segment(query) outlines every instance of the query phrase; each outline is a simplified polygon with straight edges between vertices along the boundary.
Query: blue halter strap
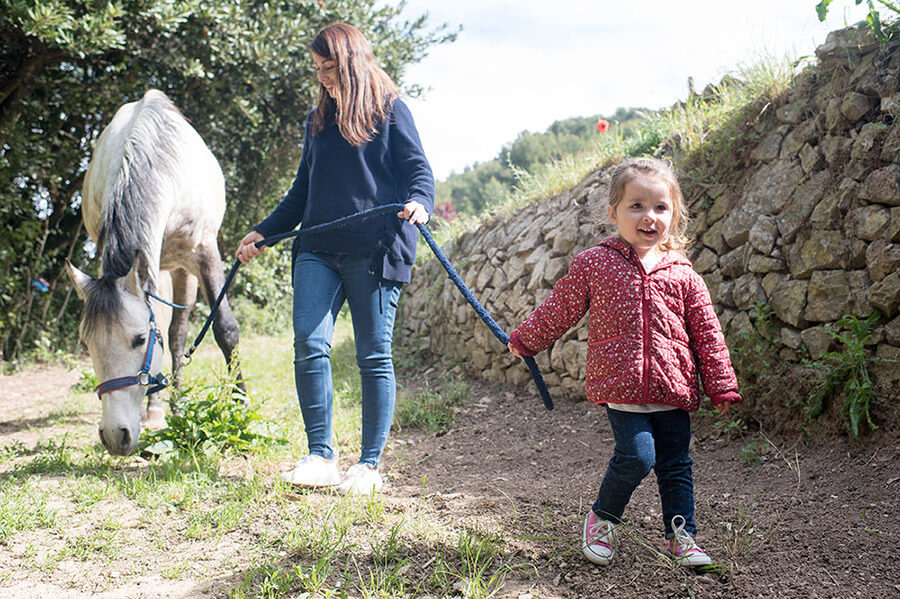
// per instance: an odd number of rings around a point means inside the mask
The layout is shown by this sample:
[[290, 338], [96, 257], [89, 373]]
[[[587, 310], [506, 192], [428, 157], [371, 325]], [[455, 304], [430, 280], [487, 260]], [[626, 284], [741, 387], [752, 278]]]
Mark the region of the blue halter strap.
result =
[[156, 321], [149, 299], [151, 297], [176, 308], [185, 308], [167, 301], [147, 291], [146, 303], [150, 312], [149, 325], [149, 332], [145, 354], [141, 368], [136, 375], [116, 378], [105, 381], [97, 386], [95, 390], [102, 401], [103, 394], [116, 390], [134, 385], [146, 388], [145, 395], [150, 395], [166, 388], [170, 382], [161, 372], [151, 376], [150, 371], [152, 363], [154, 349], [158, 343], [160, 350], [163, 350], [163, 340]]

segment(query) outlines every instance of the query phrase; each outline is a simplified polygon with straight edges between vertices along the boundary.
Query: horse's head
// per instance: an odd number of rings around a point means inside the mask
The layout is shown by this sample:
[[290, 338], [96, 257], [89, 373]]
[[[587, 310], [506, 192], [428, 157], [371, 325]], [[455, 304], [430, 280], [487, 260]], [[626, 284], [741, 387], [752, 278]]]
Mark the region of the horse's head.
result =
[[145, 398], [155, 385], [163, 364], [162, 341], [150, 307], [148, 303], [141, 273], [140, 261], [136, 260], [128, 274], [123, 277], [105, 276], [96, 280], [67, 263], [67, 271], [78, 294], [86, 303], [80, 327], [80, 336], [92, 360], [95, 372], [100, 383], [97, 389], [102, 405], [102, 416], [99, 428], [99, 435], [104, 446], [112, 455], [128, 455], [135, 449], [141, 432], [141, 423], [146, 414]]

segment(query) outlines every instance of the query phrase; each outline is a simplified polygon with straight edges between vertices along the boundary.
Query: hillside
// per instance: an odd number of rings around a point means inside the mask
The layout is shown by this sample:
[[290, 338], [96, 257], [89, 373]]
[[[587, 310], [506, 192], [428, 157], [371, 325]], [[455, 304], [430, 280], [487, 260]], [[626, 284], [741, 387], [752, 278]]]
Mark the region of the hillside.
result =
[[[869, 394], [850, 397], [859, 431], [865, 432], [867, 406], [874, 426], [898, 423], [900, 391], [900, 319], [897, 315], [900, 302], [900, 131], [898, 98], [899, 42], [880, 48], [866, 28], [833, 32], [817, 51], [818, 63], [797, 74], [786, 90], [743, 106], [715, 129], [702, 132], [703, 144], [687, 149], [678, 136], [661, 142], [655, 152], [673, 158], [693, 214], [691, 260], [710, 288], [747, 399], [739, 412], [743, 425], [778, 431], [797, 431], [810, 427], [838, 431], [848, 413], [839, 370], [860, 361], [875, 380]], [[544, 299], [578, 252], [592, 246], [611, 231], [604, 221], [609, 164], [601, 164], [574, 188], [486, 221], [449, 243], [450, 256], [468, 285], [507, 331], [515, 327]], [[465, 304], [435, 261], [426, 261], [417, 269], [402, 305], [401, 332], [403, 342], [460, 365], [492, 382], [523, 384], [528, 373], [495, 339]], [[581, 398], [587, 329], [578, 326], [537, 358], [554, 395]], [[818, 385], [833, 382], [833, 393], [822, 393], [821, 407], [810, 396]], [[809, 423], [805, 416], [819, 409], [826, 415]]]

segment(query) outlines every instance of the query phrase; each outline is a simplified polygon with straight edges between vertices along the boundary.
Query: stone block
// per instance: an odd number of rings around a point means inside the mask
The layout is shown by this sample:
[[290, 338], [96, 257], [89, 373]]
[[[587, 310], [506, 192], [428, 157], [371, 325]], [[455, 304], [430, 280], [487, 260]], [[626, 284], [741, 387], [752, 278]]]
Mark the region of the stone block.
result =
[[856, 92], [850, 92], [843, 97], [841, 103], [841, 114], [851, 123], [855, 123], [874, 108], [880, 104], [880, 99]]
[[830, 350], [835, 341], [826, 328], [822, 326], [817, 326], [804, 329], [800, 334], [803, 342], [806, 347], [811, 357], [815, 360], [820, 359], [824, 354]]
[[764, 274], [774, 272], [782, 272], [786, 270], [786, 266], [784, 260], [778, 258], [774, 258], [757, 254], [752, 254], [748, 261], [747, 269], [752, 273]]
[[883, 141], [887, 134], [887, 126], [880, 122], [875, 123], [867, 123], [860, 129], [859, 133], [853, 143], [850, 156], [852, 160], [862, 162], [871, 166], [879, 166], [880, 158], [880, 151]]
[[848, 161], [853, 143], [852, 139], [840, 136], [828, 136], [822, 141], [821, 146], [824, 157], [827, 163], [833, 168], [841, 167]]
[[781, 321], [796, 327], [800, 328], [806, 324], [803, 318], [803, 314], [806, 308], [807, 294], [809, 282], [790, 279], [786, 277], [778, 282], [769, 297], [769, 303], [776, 315]]
[[845, 267], [848, 261], [850, 246], [849, 241], [838, 231], [815, 231], [809, 233], [792, 245], [788, 254], [788, 264], [792, 275], [798, 279], [808, 279], [815, 270], [827, 270]]
[[696, 258], [692, 261], [693, 267], [698, 273], [707, 273], [714, 269], [718, 263], [718, 256], [712, 251], [709, 248], [703, 247]]
[[877, 204], [873, 204], [856, 208], [850, 210], [844, 220], [844, 225], [849, 234], [860, 239], [871, 241], [882, 238], [887, 231], [891, 221], [890, 211], [887, 207]]
[[749, 246], [744, 245], [724, 254], [719, 257], [719, 264], [722, 274], [727, 277], [734, 278], [742, 275], [747, 272], [747, 261], [749, 257]]
[[782, 327], [780, 330], [781, 341], [783, 345], [795, 350], [800, 348], [803, 343], [800, 331], [789, 327]]
[[885, 277], [880, 281], [871, 285], [868, 289], [867, 296], [870, 303], [882, 313], [886, 317], [890, 318], [897, 314], [900, 301], [900, 272], [895, 271]]
[[885, 340], [893, 346], [900, 347], [900, 315], [886, 324], [884, 328], [885, 330]]
[[[900, 119], [895, 119], [886, 136], [882, 144], [880, 157], [883, 162], [890, 163], [895, 163], [900, 162]], [[900, 112], [900, 106], [897, 111]]]
[[806, 113], [804, 102], [796, 101], [780, 106], [776, 111], [776, 116], [780, 122], [795, 125], [801, 123]]
[[813, 146], [808, 143], [801, 148], [799, 155], [801, 166], [805, 173], [809, 173], [817, 170], [824, 166], [823, 154], [818, 146]]
[[843, 225], [843, 216], [857, 195], [858, 185], [855, 181], [849, 178], [844, 178], [837, 188], [829, 186], [823, 198], [815, 207], [810, 218], [810, 224], [815, 229], [837, 229]]
[[755, 148], [751, 153], [751, 158], [759, 162], [770, 162], [778, 158], [782, 141], [786, 133], [790, 129], [787, 127], [779, 127], [769, 132]]
[[724, 225], [722, 231], [722, 235], [725, 241], [730, 247], [734, 248], [743, 244], [748, 240], [751, 227], [757, 219], [757, 215], [752, 206], [748, 206], [744, 205], [731, 212], [729, 216], [724, 219]]
[[892, 164], [888, 166], [871, 172], [866, 178], [859, 193], [860, 198], [874, 202], [894, 206], [900, 205], [900, 165], [896, 164]]
[[846, 314], [865, 316], [871, 311], [865, 296], [865, 290], [868, 279], [866, 272], [849, 272], [837, 270], [817, 271], [811, 275], [807, 297], [807, 304], [804, 314], [804, 319], [810, 322], [834, 322]]
[[825, 109], [825, 125], [826, 131], [834, 133], [842, 132], [846, 126], [846, 121], [841, 113], [841, 99], [832, 97], [828, 102]]
[[757, 302], [764, 301], [765, 297], [763, 294], [758, 277], [754, 273], [749, 273], [738, 278], [734, 282], [733, 295], [735, 306], [738, 310], [748, 310], [754, 306]]
[[556, 282], [566, 274], [568, 267], [569, 259], [564, 257], [558, 257], [548, 260], [543, 275], [543, 281], [552, 287]]
[[774, 217], [763, 214], [758, 217], [752, 226], [748, 235], [748, 239], [752, 247], [761, 253], [767, 255], [771, 253], [778, 237], [778, 229]]
[[775, 214], [781, 211], [790, 199], [796, 185], [804, 176], [802, 169], [797, 162], [790, 160], [776, 160], [776, 161], [763, 165], [751, 176], [744, 190], [741, 200], [740, 205], [756, 208], [760, 214]]
[[724, 225], [724, 221], [718, 221], [709, 227], [705, 233], [700, 237], [703, 244], [713, 250], [716, 254], [721, 255], [728, 251], [730, 247], [726, 242], [723, 236]]
[[781, 160], [792, 160], [798, 157], [801, 149], [804, 145], [816, 139], [817, 135], [817, 119], [808, 119], [808, 120], [793, 128], [784, 138], [781, 145], [780, 156]]
[[800, 229], [809, 225], [809, 218], [813, 210], [823, 197], [828, 186], [831, 182], [831, 174], [824, 170], [814, 174], [795, 191], [790, 202], [775, 219], [780, 233], [786, 244], [792, 242], [796, 234]]

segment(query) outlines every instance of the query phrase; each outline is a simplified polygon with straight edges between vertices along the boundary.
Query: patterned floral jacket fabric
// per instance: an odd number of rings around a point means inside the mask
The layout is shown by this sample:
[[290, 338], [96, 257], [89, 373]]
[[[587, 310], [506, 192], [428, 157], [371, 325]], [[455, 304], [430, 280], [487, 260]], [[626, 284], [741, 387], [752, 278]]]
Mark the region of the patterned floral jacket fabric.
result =
[[619, 238], [611, 237], [576, 256], [567, 274], [557, 282], [550, 296], [512, 333], [511, 342], [524, 355], [533, 355], [547, 348], [573, 326], [589, 311], [589, 332], [585, 390], [588, 399], [597, 405], [611, 402], [631, 404], [666, 404], [689, 411], [697, 411], [700, 401], [699, 377], [713, 405], [741, 400], [726, 344], [705, 283], [686, 258], [671, 250], [648, 274], [631, 246]]

